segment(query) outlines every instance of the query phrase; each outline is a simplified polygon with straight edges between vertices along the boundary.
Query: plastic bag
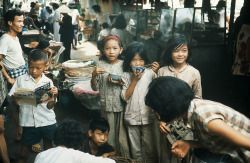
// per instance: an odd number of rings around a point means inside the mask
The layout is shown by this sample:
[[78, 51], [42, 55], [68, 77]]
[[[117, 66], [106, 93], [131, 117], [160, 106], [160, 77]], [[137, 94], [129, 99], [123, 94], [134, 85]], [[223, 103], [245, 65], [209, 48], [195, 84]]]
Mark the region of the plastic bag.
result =
[[97, 110], [101, 109], [100, 96], [99, 91], [93, 91], [90, 84], [90, 80], [86, 80], [88, 81], [85, 81], [78, 83], [74, 85], [72, 91], [74, 95], [81, 103], [83, 105], [87, 108], [91, 110]]

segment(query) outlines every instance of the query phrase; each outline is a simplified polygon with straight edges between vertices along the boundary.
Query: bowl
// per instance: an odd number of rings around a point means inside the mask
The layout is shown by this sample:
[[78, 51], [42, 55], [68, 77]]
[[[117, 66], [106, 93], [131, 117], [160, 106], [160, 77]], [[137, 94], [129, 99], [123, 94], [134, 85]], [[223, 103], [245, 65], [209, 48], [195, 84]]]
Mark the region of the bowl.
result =
[[27, 28], [23, 28], [22, 31], [28, 31]]
[[121, 76], [119, 75], [109, 74], [108, 76], [112, 78], [113, 81], [118, 81], [120, 77], [121, 79]]
[[135, 69], [137, 74], [138, 73], [141, 71], [142, 72], [145, 72], [143, 71], [147, 68], [146, 67], [134, 66], [132, 66], [132, 70], [134, 71]]

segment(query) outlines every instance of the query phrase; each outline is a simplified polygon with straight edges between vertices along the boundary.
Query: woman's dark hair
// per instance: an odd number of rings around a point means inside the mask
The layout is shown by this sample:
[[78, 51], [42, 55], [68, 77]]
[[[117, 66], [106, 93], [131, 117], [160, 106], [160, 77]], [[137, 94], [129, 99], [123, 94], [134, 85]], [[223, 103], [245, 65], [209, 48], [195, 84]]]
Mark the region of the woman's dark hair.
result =
[[226, 1], [222, 0], [219, 0], [219, 1], [216, 6], [216, 10], [221, 11], [225, 6], [226, 8]]
[[99, 130], [103, 131], [101, 132], [105, 132], [108, 131], [109, 133], [110, 127], [110, 126], [107, 120], [103, 118], [99, 117], [100, 118], [95, 118], [91, 120], [89, 126], [89, 130], [91, 130], [93, 132], [98, 129]]
[[144, 61], [145, 65], [148, 64], [149, 64], [149, 60], [148, 60], [146, 51], [144, 47], [143, 43], [138, 42], [134, 42], [130, 44], [122, 54], [125, 58], [124, 59], [123, 68], [124, 72], [132, 72], [132, 68], [131, 68], [130, 64], [132, 60], [136, 55], [136, 54], [140, 54], [139, 55]]
[[162, 121], [169, 122], [175, 119], [188, 112], [188, 109], [190, 104], [194, 97], [194, 93], [193, 91], [187, 83], [177, 78], [168, 76], [163, 76], [165, 77], [160, 77], [155, 79], [151, 82], [149, 86], [149, 90], [145, 98], [145, 104], [150, 107], [154, 110], [159, 114]]
[[173, 63], [172, 56], [172, 52], [176, 49], [186, 44], [188, 49], [188, 56], [186, 62], [189, 63], [191, 62], [191, 52], [190, 50], [188, 41], [185, 35], [181, 34], [173, 34], [172, 36], [168, 38], [165, 48], [161, 56], [161, 66], [168, 66], [172, 64]]
[[38, 46], [37, 45], [36, 49], [42, 49], [42, 50], [48, 47], [50, 44], [48, 40], [42, 39], [41, 41], [40, 39]]
[[8, 21], [9, 21], [13, 22], [15, 18], [15, 16], [21, 16], [25, 14], [20, 10], [16, 9], [12, 10], [9, 10], [5, 13], [4, 18], [5, 23], [6, 27], [10, 26], [8, 25]]
[[86, 140], [87, 142], [87, 134], [85, 129], [84, 128], [78, 121], [70, 119], [67, 119], [63, 120], [55, 131], [54, 134], [53, 140], [56, 146], [62, 145], [66, 146], [68, 148], [72, 148], [78, 150], [82, 148]]
[[28, 61], [39, 61], [43, 60], [46, 65], [48, 61], [48, 56], [47, 52], [41, 49], [35, 49], [31, 51], [30, 50], [28, 57]]
[[[100, 60], [104, 60], [107, 59], [106, 55], [104, 53], [104, 49], [106, 42], [110, 40], [114, 40], [118, 42], [119, 47], [122, 48], [122, 43], [119, 37], [115, 35], [110, 34], [110, 35], [106, 37], [101, 41], [101, 46], [100, 44], [101, 48], [101, 50], [102, 56], [101, 54]], [[120, 59], [121, 55], [120, 56], [119, 54], [118, 59]]]
[[119, 29], [125, 29], [127, 25], [126, 23], [126, 19], [125, 19], [124, 15], [121, 14], [117, 16], [114, 23], [114, 28]]
[[53, 8], [58, 9], [59, 8], [59, 4], [55, 3], [53, 3], [52, 6]]
[[36, 4], [35, 2], [31, 2], [30, 5], [31, 8], [33, 8], [37, 5]]
[[92, 8], [95, 12], [100, 13], [101, 11], [100, 6], [98, 5], [93, 5]]
[[109, 26], [107, 22], [103, 22], [105, 23], [102, 23], [102, 28], [104, 29], [109, 28]]

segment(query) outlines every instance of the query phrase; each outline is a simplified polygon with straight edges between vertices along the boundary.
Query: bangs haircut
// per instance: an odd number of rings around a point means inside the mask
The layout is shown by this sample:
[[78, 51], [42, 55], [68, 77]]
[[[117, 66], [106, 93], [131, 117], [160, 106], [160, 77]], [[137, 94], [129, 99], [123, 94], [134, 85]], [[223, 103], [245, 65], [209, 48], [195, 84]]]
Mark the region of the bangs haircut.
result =
[[191, 62], [191, 52], [190, 50], [188, 41], [185, 35], [181, 34], [174, 34], [168, 38], [165, 48], [161, 56], [161, 66], [168, 66], [172, 64], [173, 63], [172, 56], [172, 52], [176, 49], [183, 46], [183, 45], [187, 45], [188, 51], [188, 56], [186, 62], [189, 63]]
[[30, 52], [28, 56], [28, 61], [42, 61], [40, 60], [44, 61], [45, 64], [49, 63], [48, 62], [48, 53], [45, 51], [41, 49], [35, 49], [31, 51]]
[[131, 67], [130, 64], [132, 60], [136, 55], [137, 54], [144, 60], [145, 64], [149, 64], [149, 60], [148, 60], [146, 51], [144, 47], [143, 43], [138, 42], [134, 42], [129, 45], [128, 46], [123, 52], [123, 56], [125, 57], [124, 59], [123, 68], [124, 72], [133, 72]]
[[13, 22], [15, 18], [15, 16], [21, 16], [25, 14], [20, 10], [15, 9], [13, 10], [9, 10], [5, 13], [4, 18], [6, 28], [7, 27], [9, 27], [8, 22], [9, 21]]
[[78, 150], [82, 148], [84, 143], [87, 141], [87, 135], [86, 131], [83, 127], [78, 121], [69, 119], [64, 119], [66, 120], [63, 120], [55, 131], [54, 134], [53, 140], [56, 146], [62, 145], [66, 146], [68, 148], [72, 148]]
[[100, 118], [95, 118], [91, 120], [89, 126], [89, 130], [91, 130], [93, 132], [98, 129], [99, 130], [101, 130], [103, 132], [110, 131], [110, 126], [107, 120], [103, 118], [99, 117]]
[[160, 77], [153, 80], [149, 86], [149, 90], [145, 98], [145, 104], [150, 107], [154, 110], [159, 114], [162, 121], [169, 122], [179, 117], [188, 112], [188, 107], [189, 109], [190, 104], [194, 97], [194, 93], [190, 87], [187, 83], [177, 78], [168, 76], [163, 76], [165, 77]]
[[[115, 35], [109, 34], [111, 35], [109, 35], [102, 40], [101, 43], [101, 50], [102, 56], [101, 54], [100, 60], [104, 60], [107, 59], [106, 55], [104, 54], [104, 50], [106, 42], [108, 42], [110, 40], [115, 40], [118, 44], [121, 49], [122, 47], [122, 43], [119, 37]], [[118, 39], [112, 38], [108, 38], [108, 39], [106, 38], [110, 36], [114, 36]], [[120, 56], [119, 54], [118, 59], [121, 59], [121, 55]]]

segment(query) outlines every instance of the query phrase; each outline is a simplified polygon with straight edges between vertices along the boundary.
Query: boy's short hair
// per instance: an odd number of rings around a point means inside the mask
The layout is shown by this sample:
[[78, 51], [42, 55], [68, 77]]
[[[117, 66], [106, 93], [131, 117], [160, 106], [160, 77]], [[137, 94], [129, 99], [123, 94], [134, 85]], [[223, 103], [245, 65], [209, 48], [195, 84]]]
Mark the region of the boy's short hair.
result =
[[28, 56], [28, 61], [39, 61], [43, 60], [46, 65], [48, 61], [48, 56], [47, 52], [41, 49], [35, 49], [31, 51], [30, 52]]
[[5, 23], [6, 27], [9, 27], [8, 22], [9, 21], [13, 22], [15, 18], [15, 16], [21, 16], [25, 14], [20, 10], [15, 9], [13, 10], [9, 10], [5, 13], [4, 18]]
[[53, 3], [52, 6], [53, 7], [56, 9], [60, 8], [59, 7], [59, 4], [55, 3]]
[[105, 132], [108, 131], [109, 133], [110, 127], [110, 126], [107, 120], [103, 118], [99, 117], [100, 118], [96, 118], [92, 119], [89, 125], [89, 130], [91, 130], [93, 132], [98, 129], [99, 130], [103, 131], [101, 132]]
[[87, 141], [87, 134], [85, 129], [84, 128], [78, 121], [70, 119], [67, 119], [63, 120], [55, 131], [54, 134], [53, 140], [56, 146], [62, 145], [66, 146], [68, 148], [72, 148], [78, 150], [82, 148], [84, 143]]
[[102, 23], [103, 30], [104, 29], [109, 28], [109, 26], [107, 22], [106, 22]]
[[82, 12], [81, 16], [85, 17], [85, 14], [83, 13]]
[[159, 114], [162, 121], [169, 122], [175, 119], [188, 112], [188, 107], [189, 109], [190, 104], [194, 97], [194, 93], [193, 91], [187, 83], [177, 78], [168, 76], [163, 76], [165, 77], [160, 77], [155, 79], [151, 82], [149, 86], [149, 90], [145, 98], [145, 104], [150, 107], [154, 110]]
[[93, 5], [92, 8], [94, 11], [100, 13], [101, 11], [100, 6], [98, 5]]

